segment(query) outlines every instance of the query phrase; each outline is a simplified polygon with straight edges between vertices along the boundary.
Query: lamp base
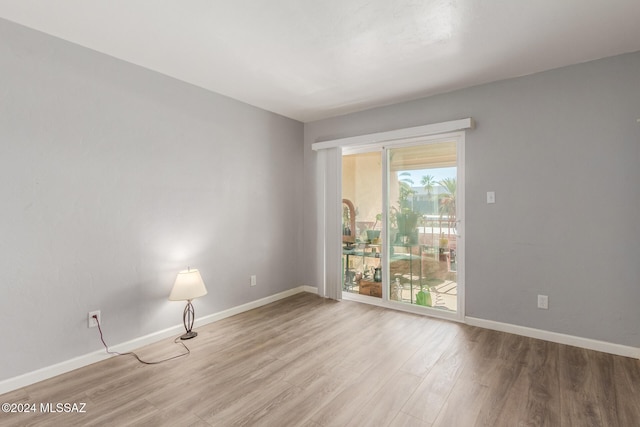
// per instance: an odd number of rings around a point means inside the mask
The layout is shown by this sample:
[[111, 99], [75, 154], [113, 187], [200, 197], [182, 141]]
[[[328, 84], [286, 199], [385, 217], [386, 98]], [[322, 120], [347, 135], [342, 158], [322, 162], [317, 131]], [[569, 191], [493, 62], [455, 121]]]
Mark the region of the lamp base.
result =
[[192, 330], [194, 323], [195, 314], [193, 304], [192, 306], [191, 300], [187, 300], [187, 304], [185, 307], [183, 314], [183, 320], [184, 326], [186, 333], [179, 338], [182, 340], [186, 340], [191, 339], [197, 336], [197, 332], [193, 332]]
[[181, 336], [180, 337], [181, 340], [186, 340], [191, 339], [197, 336], [198, 335], [197, 332], [191, 331], [188, 332]]

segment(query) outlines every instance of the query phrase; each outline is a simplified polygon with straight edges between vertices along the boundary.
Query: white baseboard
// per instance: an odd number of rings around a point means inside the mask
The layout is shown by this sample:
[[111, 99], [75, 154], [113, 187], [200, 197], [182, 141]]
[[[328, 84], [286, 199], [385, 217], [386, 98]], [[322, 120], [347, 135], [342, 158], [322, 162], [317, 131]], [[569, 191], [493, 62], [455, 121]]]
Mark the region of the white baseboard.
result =
[[311, 286], [305, 285], [300, 287], [303, 289], [304, 293], [305, 292], [311, 293], [318, 294], [318, 288], [314, 286]]
[[548, 341], [556, 343], [574, 346], [597, 351], [628, 357], [640, 359], [640, 348], [617, 344], [553, 332], [527, 327], [470, 317], [466, 317], [465, 322], [470, 325], [484, 328]]
[[[228, 309], [223, 311], [199, 318], [195, 323], [195, 326], [201, 326], [221, 320], [268, 304], [288, 297], [303, 292], [314, 292], [307, 289], [315, 289], [309, 286], [300, 286], [271, 296], [269, 296], [261, 299]], [[181, 330], [184, 327], [180, 326]]]
[[[103, 350], [99, 350], [57, 364], [46, 367], [11, 378], [0, 381], [0, 395], [62, 374], [112, 357]], [[257, 308], [302, 292], [308, 292], [317, 293], [317, 288], [309, 286], [300, 286], [295, 288], [226, 310], [199, 318], [195, 322], [195, 326], [202, 326], [238, 314]], [[180, 334], [185, 331], [183, 325], [178, 325], [109, 347], [113, 351], [124, 353]]]

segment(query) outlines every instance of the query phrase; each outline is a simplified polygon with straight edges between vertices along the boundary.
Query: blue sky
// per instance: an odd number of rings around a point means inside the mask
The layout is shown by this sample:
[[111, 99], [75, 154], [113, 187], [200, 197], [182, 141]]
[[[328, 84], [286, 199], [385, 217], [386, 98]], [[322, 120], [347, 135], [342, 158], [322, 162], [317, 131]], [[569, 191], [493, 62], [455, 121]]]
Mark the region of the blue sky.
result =
[[400, 173], [409, 172], [414, 183], [414, 186], [420, 186], [421, 181], [422, 177], [426, 175], [430, 175], [434, 176], [434, 181], [437, 182], [445, 178], [456, 178], [456, 167], [447, 167], [445, 168], [435, 168], [420, 170], [408, 171], [398, 172]]

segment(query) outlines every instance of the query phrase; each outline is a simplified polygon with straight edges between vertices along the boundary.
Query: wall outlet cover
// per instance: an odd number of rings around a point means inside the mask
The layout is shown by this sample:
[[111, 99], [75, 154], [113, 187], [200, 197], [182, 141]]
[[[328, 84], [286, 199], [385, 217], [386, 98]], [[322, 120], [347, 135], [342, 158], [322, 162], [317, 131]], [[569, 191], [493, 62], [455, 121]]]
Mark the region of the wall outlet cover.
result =
[[[88, 313], [88, 319], [87, 317], [88, 324], [88, 328], [93, 328], [98, 326], [98, 322], [102, 323], [101, 318], [101, 314], [100, 310], [96, 310], [98, 311], [93, 311]], [[97, 316], [98, 320], [97, 322], [93, 315]]]
[[548, 296], [546, 295], [538, 295], [538, 308], [543, 309], [548, 309]]

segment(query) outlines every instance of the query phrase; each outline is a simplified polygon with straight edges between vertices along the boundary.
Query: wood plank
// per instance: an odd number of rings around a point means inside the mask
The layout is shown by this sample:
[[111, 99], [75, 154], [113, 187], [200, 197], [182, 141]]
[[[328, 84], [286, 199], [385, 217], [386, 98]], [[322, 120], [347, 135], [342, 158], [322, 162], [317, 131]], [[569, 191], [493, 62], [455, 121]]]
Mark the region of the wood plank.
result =
[[404, 372], [397, 372], [383, 387], [376, 392], [366, 404], [362, 406], [348, 425], [352, 427], [387, 426], [394, 420], [399, 412], [413, 392], [421, 382], [422, 378], [418, 376]]
[[565, 345], [560, 345], [559, 369], [561, 405], [561, 424], [568, 426], [603, 426], [602, 418], [595, 391], [596, 385], [593, 378], [595, 366], [593, 362], [594, 352], [579, 348]]
[[414, 417], [430, 423], [433, 423], [447, 400], [449, 395], [455, 384], [464, 364], [463, 359], [458, 351], [444, 354], [438, 363], [423, 380], [417, 389], [413, 394], [402, 411]]
[[514, 425], [533, 426], [560, 426], [560, 396], [557, 365], [558, 352], [556, 344], [531, 339], [531, 350], [524, 362], [526, 367], [522, 369], [509, 390], [501, 410], [494, 422], [495, 427], [509, 427]]
[[618, 425], [623, 426], [632, 425], [640, 420], [640, 360], [617, 356], [613, 356], [613, 363], [614, 389], [607, 392], [616, 394], [616, 412], [618, 416]]
[[428, 423], [434, 423], [438, 415], [446, 403], [449, 395], [453, 389], [468, 360], [475, 357], [471, 351], [477, 344], [477, 334], [482, 332], [485, 336], [490, 335], [488, 331], [484, 332], [478, 328], [463, 328], [460, 335], [470, 339], [454, 340], [449, 348], [444, 352], [416, 390], [401, 411]]
[[373, 395], [379, 390], [393, 377], [397, 374], [398, 360], [403, 357], [402, 348], [390, 347], [385, 349], [380, 348], [373, 360], [378, 361], [373, 366], [352, 380], [340, 393], [320, 407], [311, 419], [324, 426], [345, 426], [357, 415], [357, 411], [371, 400]]
[[418, 351], [401, 366], [402, 371], [423, 377], [427, 375], [446, 350], [456, 338], [459, 331], [457, 325], [446, 322], [431, 322], [435, 326], [428, 330], [424, 331], [424, 343]]
[[[488, 387], [473, 381], [468, 381], [459, 387], [455, 388], [445, 401], [442, 408], [433, 423], [433, 427], [468, 426], [474, 426], [478, 422], [484, 403], [487, 399], [488, 391]], [[491, 425], [489, 424], [477, 424], [480, 425]]]
[[399, 412], [389, 425], [389, 427], [431, 427], [432, 424], [411, 416], [403, 412]]

